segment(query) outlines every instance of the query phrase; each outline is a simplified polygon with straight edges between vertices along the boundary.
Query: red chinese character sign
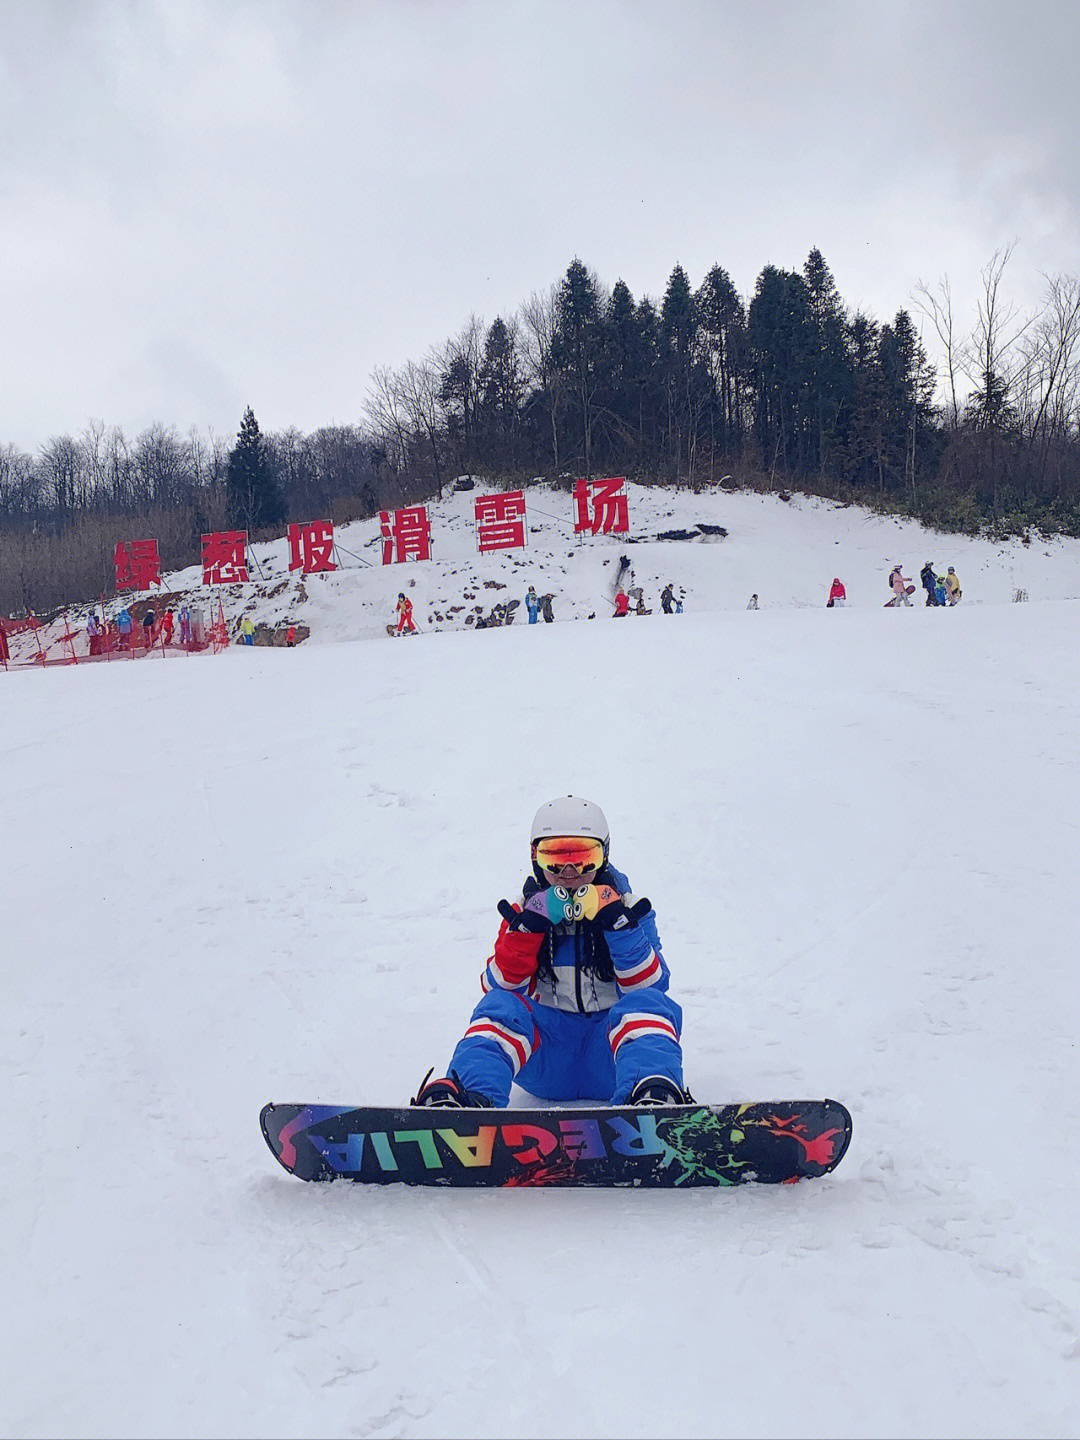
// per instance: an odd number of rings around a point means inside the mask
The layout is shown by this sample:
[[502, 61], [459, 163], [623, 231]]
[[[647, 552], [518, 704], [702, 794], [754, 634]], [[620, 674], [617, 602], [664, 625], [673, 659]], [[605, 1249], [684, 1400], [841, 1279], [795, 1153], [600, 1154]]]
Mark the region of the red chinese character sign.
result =
[[474, 507], [479, 550], [481, 554], [499, 550], [524, 547], [526, 543], [526, 503], [523, 491], [519, 490], [475, 498]]
[[142, 590], [161, 583], [160, 563], [157, 539], [148, 539], [128, 542], [118, 541], [114, 553], [114, 564], [117, 590], [131, 589]]
[[623, 534], [629, 531], [628, 501], [625, 491], [625, 477], [612, 477], [594, 481], [578, 480], [575, 486], [575, 534], [588, 531], [594, 534]]
[[247, 582], [249, 577], [246, 561], [247, 532], [243, 531], [216, 532], [202, 536], [203, 585], [221, 585]]
[[304, 524], [294, 523], [288, 527], [290, 554], [289, 571], [299, 569], [305, 574], [333, 571], [337, 568], [333, 560], [334, 528], [332, 521], [324, 520]]
[[430, 526], [425, 505], [401, 508], [390, 512], [380, 511], [381, 532], [383, 541], [382, 564], [401, 563], [410, 560], [430, 560]]

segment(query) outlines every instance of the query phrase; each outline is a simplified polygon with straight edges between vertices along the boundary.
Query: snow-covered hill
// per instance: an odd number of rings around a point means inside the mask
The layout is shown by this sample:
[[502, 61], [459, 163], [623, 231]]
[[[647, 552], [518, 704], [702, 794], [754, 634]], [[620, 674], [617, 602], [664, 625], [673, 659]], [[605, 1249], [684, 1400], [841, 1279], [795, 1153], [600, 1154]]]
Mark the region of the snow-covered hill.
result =
[[[688, 592], [684, 615], [427, 635], [405, 645], [379, 634], [401, 583], [414, 578], [418, 619], [507, 560], [476, 559], [460, 496], [460, 555], [388, 571], [359, 569], [308, 581], [312, 641], [295, 651], [238, 648], [191, 663], [88, 666], [4, 675], [0, 797], [4, 819], [2, 1081], [7, 1099], [2, 1178], [4, 1432], [13, 1436], [1073, 1435], [1080, 1429], [1080, 1262], [1076, 1253], [1077, 1031], [1075, 876], [1080, 872], [1079, 546], [930, 541], [915, 528], [804, 500], [654, 495], [656, 531], [706, 521], [729, 529], [723, 542], [629, 546], [639, 583], [673, 580]], [[654, 904], [685, 1023], [686, 1075], [699, 1098], [836, 1095], [854, 1112], [853, 1147], [835, 1176], [811, 1185], [730, 1192], [455, 1192], [303, 1186], [280, 1172], [257, 1131], [263, 1100], [398, 1101], [448, 1055], [478, 994], [477, 976], [498, 922], [495, 905], [525, 874], [528, 821], [540, 801], [571, 790], [599, 800], [613, 825], [613, 858]], [[566, 615], [600, 608], [618, 541], [539, 545], [511, 572], [520, 588], [562, 566]], [[966, 598], [956, 610], [883, 610], [885, 571], [900, 559], [913, 574], [927, 557], [958, 568]], [[825, 611], [824, 586], [839, 573], [852, 608]]]
[[[785, 502], [777, 496], [712, 489], [701, 494], [629, 484], [631, 537], [574, 537], [572, 495], [541, 484], [527, 490], [529, 526], [527, 550], [477, 555], [473, 503], [483, 484], [473, 490], [449, 491], [446, 500], [429, 505], [434, 559], [425, 563], [382, 567], [378, 521], [368, 520], [337, 527], [338, 571], [305, 577], [290, 572], [287, 540], [252, 546], [251, 584], [217, 590], [234, 634], [243, 615], [282, 633], [290, 622], [309, 626], [314, 645], [384, 635], [400, 589], [411, 595], [420, 631], [466, 630], [501, 601], [522, 600], [529, 584], [553, 596], [555, 622], [608, 616], [621, 555], [628, 556], [633, 572], [623, 583], [641, 587], [647, 608], [658, 611], [660, 590], [669, 582], [683, 595], [686, 614], [742, 609], [756, 592], [761, 609], [822, 607], [834, 575], [844, 580], [850, 608], [875, 609], [888, 600], [887, 573], [898, 562], [917, 585], [919, 570], [930, 559], [940, 574], [953, 564], [963, 585], [965, 606], [1009, 602], [1020, 589], [1033, 601], [1080, 597], [1080, 541], [1059, 539], [995, 544], [959, 536], [933, 535], [916, 522], [871, 515], [862, 510], [796, 494]], [[198, 564], [164, 576], [164, 590], [204, 608], [210, 600]], [[65, 655], [64, 624], [62, 618], [41, 633], [49, 657]], [[15, 658], [29, 660], [36, 651], [32, 635], [14, 639]], [[83, 624], [84, 611], [72, 608], [71, 626]], [[682, 533], [690, 540], [656, 539]], [[122, 602], [116, 598], [107, 608], [114, 614]], [[514, 623], [526, 620], [519, 603]], [[85, 636], [75, 646], [85, 654]]]

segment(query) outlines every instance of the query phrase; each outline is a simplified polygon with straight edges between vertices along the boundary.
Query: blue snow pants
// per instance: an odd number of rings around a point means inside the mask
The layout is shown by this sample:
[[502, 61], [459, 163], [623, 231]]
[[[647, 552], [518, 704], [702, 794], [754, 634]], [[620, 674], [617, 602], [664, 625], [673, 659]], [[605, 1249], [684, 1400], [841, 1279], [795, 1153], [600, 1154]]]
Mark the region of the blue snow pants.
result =
[[615, 1104], [625, 1103], [637, 1081], [660, 1074], [682, 1088], [681, 1007], [666, 994], [653, 989], [619, 999], [609, 1010], [589, 1013], [566, 1012], [540, 1004], [512, 991], [492, 990], [475, 1007], [467, 1033], [454, 1050], [450, 1067], [465, 1088], [478, 1091], [502, 1108], [508, 1104], [513, 1081], [536, 1098], [553, 1101], [586, 1100]]

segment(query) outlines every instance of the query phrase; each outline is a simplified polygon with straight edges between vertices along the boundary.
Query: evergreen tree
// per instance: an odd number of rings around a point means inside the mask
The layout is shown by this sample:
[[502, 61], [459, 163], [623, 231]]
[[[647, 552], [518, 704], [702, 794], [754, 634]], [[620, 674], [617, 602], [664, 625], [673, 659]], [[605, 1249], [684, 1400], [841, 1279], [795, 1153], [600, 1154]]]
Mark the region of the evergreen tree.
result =
[[858, 311], [848, 327], [848, 346], [852, 369], [852, 416], [845, 440], [841, 468], [844, 479], [854, 487], [874, 485], [880, 490], [885, 489], [882, 419], [884, 400], [884, 389], [879, 358], [880, 326], [871, 318]]
[[633, 385], [640, 346], [635, 304], [632, 294], [623, 280], [619, 279], [615, 284], [604, 313], [603, 336], [602, 387], [598, 398], [607, 428], [624, 444], [629, 441], [636, 410], [636, 396]]
[[892, 325], [882, 327], [878, 350], [882, 389], [881, 425], [883, 450], [894, 475], [894, 488], [910, 488], [915, 499], [916, 460], [922, 435], [929, 422], [935, 377], [910, 316], [905, 310], [899, 310]]
[[813, 424], [813, 367], [817, 337], [808, 287], [801, 275], [767, 266], [759, 277], [747, 319], [748, 370], [753, 392], [755, 436], [758, 442], [763, 466], [805, 473]]
[[722, 453], [730, 448], [737, 451], [741, 443], [740, 370], [744, 345], [746, 318], [745, 309], [727, 272], [719, 266], [712, 266], [695, 297], [695, 303], [698, 320], [698, 341], [708, 381], [710, 437], [714, 448]]
[[667, 450], [679, 473], [687, 466], [692, 473], [697, 434], [697, 422], [702, 388], [696, 384], [694, 356], [696, 329], [696, 313], [689, 281], [683, 266], [677, 264], [672, 271], [661, 307], [661, 335], [663, 351], [663, 380], [667, 414]]
[[278, 487], [276, 470], [270, 450], [262, 436], [250, 405], [245, 411], [236, 444], [229, 454], [226, 487], [230, 523], [251, 533], [261, 528], [279, 524], [285, 519], [286, 508]]
[[603, 336], [601, 299], [597, 280], [579, 259], [574, 258], [558, 291], [556, 301], [555, 333], [552, 349], [552, 361], [568, 380], [568, 393], [578, 424], [582, 457], [586, 473], [591, 475], [593, 459], [593, 432]]
[[516, 435], [523, 382], [515, 332], [498, 316], [487, 333], [478, 379], [480, 398], [477, 414], [477, 424], [490, 461], [496, 468], [511, 468], [516, 460]]
[[644, 449], [641, 408], [643, 393], [649, 382], [649, 373], [654, 360], [653, 352], [643, 333], [642, 319], [628, 286], [620, 279], [615, 284], [604, 313], [604, 344], [601, 368], [602, 384], [598, 395], [599, 425], [606, 443], [607, 457], [620, 467], [629, 468], [627, 463], [640, 464]]
[[853, 396], [853, 373], [846, 347], [847, 327], [843, 305], [833, 277], [820, 251], [815, 247], [809, 254], [803, 270], [815, 332], [815, 341], [809, 375], [810, 397], [813, 417], [812, 454], [807, 457], [807, 464], [824, 472], [834, 460], [842, 439], [845, 425], [849, 422]]
[[661, 347], [661, 335], [660, 318], [651, 300], [644, 296], [637, 306], [637, 321], [641, 349], [637, 385], [638, 395], [639, 433], [644, 457], [655, 463], [661, 456], [660, 435], [662, 424], [663, 394], [660, 359]]

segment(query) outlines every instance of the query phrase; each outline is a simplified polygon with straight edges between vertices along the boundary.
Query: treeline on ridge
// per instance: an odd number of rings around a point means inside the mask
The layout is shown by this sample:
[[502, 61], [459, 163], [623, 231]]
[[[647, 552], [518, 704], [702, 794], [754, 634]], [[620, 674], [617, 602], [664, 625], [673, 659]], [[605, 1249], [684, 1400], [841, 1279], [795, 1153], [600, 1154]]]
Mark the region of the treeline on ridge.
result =
[[261, 434], [250, 410], [235, 442], [155, 424], [130, 444], [121, 431], [93, 421], [80, 437], [54, 436], [36, 457], [0, 445], [0, 611], [50, 607], [109, 591], [116, 539], [155, 534], [166, 569], [196, 562], [202, 532], [234, 524], [268, 537], [290, 519], [332, 518], [339, 524], [392, 506], [441, 496], [449, 478], [466, 473], [513, 485], [618, 472], [642, 483], [798, 489], [920, 519], [938, 529], [1007, 536], [1032, 530], [1080, 535], [1080, 280], [1052, 277], [1038, 311], [1019, 315], [1001, 296], [1008, 250], [997, 252], [981, 274], [977, 323], [969, 336], [957, 333], [948, 281], [919, 290], [917, 306], [936, 331], [943, 357], [940, 376], [928, 359], [912, 314], [902, 308], [887, 324], [845, 306], [822, 254], [814, 248], [800, 272], [765, 266], [747, 304], [719, 265], [695, 289], [677, 264], [660, 301], [635, 297], [621, 279], [609, 290], [576, 258], [560, 282], [488, 326], [474, 316], [459, 334], [399, 369], [376, 369], [357, 424]]

